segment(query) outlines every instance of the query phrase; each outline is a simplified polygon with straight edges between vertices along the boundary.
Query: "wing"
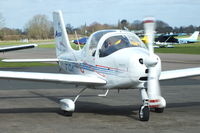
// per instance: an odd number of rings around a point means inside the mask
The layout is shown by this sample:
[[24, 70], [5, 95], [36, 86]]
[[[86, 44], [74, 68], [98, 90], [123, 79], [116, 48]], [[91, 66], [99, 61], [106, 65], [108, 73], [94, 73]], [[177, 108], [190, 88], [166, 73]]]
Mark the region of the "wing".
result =
[[200, 75], [200, 67], [196, 68], [190, 68], [177, 70], [173, 70], [165, 71], [161, 72], [161, 74], [159, 80], [166, 80], [178, 78], [182, 78], [187, 77], [196, 76]]
[[33, 48], [39, 45], [35, 44], [26, 44], [24, 45], [12, 46], [1, 48], [0, 47], [0, 52], [3, 52], [12, 51], [24, 49]]
[[0, 79], [15, 79], [22, 80], [39, 81], [54, 82], [58, 82], [74, 84], [79, 85], [105, 85], [106, 83], [106, 81], [97, 77], [95, 77], [87, 75], [82, 75], [66, 74], [48, 73], [44, 73], [28, 72], [24, 72], [6, 71], [0, 71]]

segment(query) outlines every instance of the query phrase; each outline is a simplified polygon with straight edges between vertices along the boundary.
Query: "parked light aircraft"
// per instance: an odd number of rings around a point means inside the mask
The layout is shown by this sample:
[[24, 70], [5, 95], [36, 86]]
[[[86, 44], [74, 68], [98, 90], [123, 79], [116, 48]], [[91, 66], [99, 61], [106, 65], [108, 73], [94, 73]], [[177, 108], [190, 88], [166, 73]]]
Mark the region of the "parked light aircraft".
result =
[[29, 59], [3, 60], [7, 62], [18, 62], [47, 61], [57, 61], [60, 67], [69, 74], [42, 73], [26, 72], [0, 71], [0, 78], [6, 79], [10, 79], [33, 80], [38, 81], [61, 82], [84, 86], [83, 88], [77, 95], [74, 100], [68, 99], [64, 99], [60, 100], [61, 108], [66, 115], [72, 115], [75, 109], [75, 103], [84, 90], [88, 88], [97, 89], [104, 89], [106, 93], [99, 96], [106, 96], [110, 89], [139, 89], [141, 93], [142, 104], [139, 110], [139, 117], [141, 121], [149, 121], [150, 108], [155, 110], [155, 112], [162, 112], [166, 106], [166, 100], [161, 96], [159, 80], [166, 80], [176, 78], [200, 75], [200, 68], [192, 68], [177, 70], [161, 71], [161, 60], [154, 52], [153, 45], [155, 24], [155, 20], [151, 18], [144, 19], [144, 28], [149, 41], [148, 50], [142, 41], [132, 32], [120, 30], [103, 30], [93, 33], [89, 38], [85, 46], [81, 50], [76, 51], [71, 48], [61, 11], [56, 11], [53, 13], [54, 29], [54, 33], [56, 41], [56, 51], [57, 59]]
[[186, 38], [179, 38], [178, 41], [179, 44], [188, 43], [193, 43], [198, 42], [198, 39], [199, 31], [195, 31], [190, 37]]
[[24, 49], [33, 48], [37, 46], [37, 44], [26, 44], [22, 45], [14, 46], [4, 47], [0, 48], [0, 52], [4, 52], [13, 51], [20, 50]]
[[178, 34], [165, 34], [158, 36], [155, 40], [155, 44], [180, 44], [193, 43], [198, 42], [198, 39], [199, 31], [195, 31], [190, 37], [184, 38], [176, 38], [174, 37], [180, 35]]

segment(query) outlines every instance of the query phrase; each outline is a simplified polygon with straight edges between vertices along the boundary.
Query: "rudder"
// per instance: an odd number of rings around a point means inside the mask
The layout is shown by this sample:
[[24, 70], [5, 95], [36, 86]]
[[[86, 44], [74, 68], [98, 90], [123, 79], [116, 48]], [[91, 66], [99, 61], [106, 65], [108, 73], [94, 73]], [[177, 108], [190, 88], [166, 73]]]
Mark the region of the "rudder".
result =
[[56, 55], [58, 56], [66, 52], [70, 52], [74, 50], [71, 47], [68, 36], [66, 30], [63, 18], [62, 12], [59, 9], [58, 11], [54, 11], [53, 14], [53, 19], [54, 31], [54, 35], [56, 43]]
[[197, 40], [198, 39], [199, 31], [195, 31], [190, 37], [190, 39]]

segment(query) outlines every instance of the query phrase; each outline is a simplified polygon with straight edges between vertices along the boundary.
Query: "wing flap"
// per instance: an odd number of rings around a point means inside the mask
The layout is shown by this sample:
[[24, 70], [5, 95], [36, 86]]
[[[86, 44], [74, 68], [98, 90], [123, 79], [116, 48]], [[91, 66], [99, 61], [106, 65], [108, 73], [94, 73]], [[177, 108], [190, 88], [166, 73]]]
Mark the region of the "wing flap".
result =
[[106, 83], [106, 81], [102, 79], [95, 77], [84, 75], [65, 74], [49, 73], [44, 73], [28, 72], [24, 72], [6, 71], [0, 71], [0, 79], [14, 79], [23, 80], [38, 81], [55, 82], [60, 82], [73, 84], [82, 85], [105, 85]]
[[161, 72], [161, 74], [159, 80], [166, 80], [178, 78], [182, 78], [187, 77], [196, 76], [200, 75], [200, 67], [196, 68], [190, 68], [177, 70], [173, 70], [165, 71]]

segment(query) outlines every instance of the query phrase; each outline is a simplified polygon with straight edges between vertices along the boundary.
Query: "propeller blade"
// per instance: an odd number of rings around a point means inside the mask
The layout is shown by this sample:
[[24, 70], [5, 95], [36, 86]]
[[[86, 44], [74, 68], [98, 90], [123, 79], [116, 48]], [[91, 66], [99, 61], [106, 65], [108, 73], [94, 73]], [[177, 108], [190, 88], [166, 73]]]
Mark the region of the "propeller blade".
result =
[[147, 85], [147, 91], [149, 98], [149, 107], [154, 108], [162, 108], [166, 106], [166, 102], [165, 102], [164, 98], [161, 97], [160, 87], [159, 82], [159, 71], [157, 65], [159, 60], [158, 55], [157, 57], [154, 53], [153, 42], [154, 42], [155, 24], [155, 20], [153, 17], [149, 17], [144, 19], [144, 23], [145, 35], [147, 36], [148, 42], [149, 56], [145, 61], [145, 63], [148, 69], [149, 69]]
[[155, 26], [155, 18], [151, 17], [146, 18], [144, 19], [144, 23], [145, 35], [147, 36], [148, 40], [148, 46], [150, 54], [153, 54], [154, 52], [153, 44], [154, 40]]

